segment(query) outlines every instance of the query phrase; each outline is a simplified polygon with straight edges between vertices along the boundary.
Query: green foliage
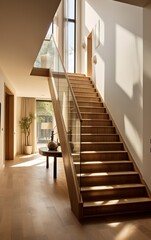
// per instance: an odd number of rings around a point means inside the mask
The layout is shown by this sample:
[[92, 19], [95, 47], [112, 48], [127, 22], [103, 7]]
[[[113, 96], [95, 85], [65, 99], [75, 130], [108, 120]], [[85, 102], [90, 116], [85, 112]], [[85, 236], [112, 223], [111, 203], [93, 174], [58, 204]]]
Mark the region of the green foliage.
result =
[[36, 105], [37, 117], [37, 123], [41, 124], [39, 123], [43, 122], [52, 121], [53, 110], [52, 103], [49, 101], [37, 101]]
[[42, 115], [49, 116], [52, 114], [53, 110], [52, 103], [48, 101], [49, 102], [45, 101], [37, 101], [37, 107], [36, 105], [38, 115]]
[[34, 120], [34, 116], [30, 111], [29, 116], [25, 117], [24, 118], [23, 116], [19, 122], [20, 127], [22, 131], [23, 134], [24, 132], [25, 136], [25, 145], [29, 145], [29, 142], [30, 130], [31, 132], [30, 128], [33, 118]]

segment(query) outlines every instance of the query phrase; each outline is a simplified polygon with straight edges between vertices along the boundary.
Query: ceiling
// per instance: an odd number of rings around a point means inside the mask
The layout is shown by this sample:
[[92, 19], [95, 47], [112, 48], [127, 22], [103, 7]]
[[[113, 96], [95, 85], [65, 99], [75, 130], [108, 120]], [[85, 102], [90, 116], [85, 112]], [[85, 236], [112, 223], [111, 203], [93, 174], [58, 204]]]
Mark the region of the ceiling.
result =
[[60, 0], [16, 0], [11, 1], [9, 0], [0, 1], [0, 68], [4, 75], [7, 80], [6, 83], [11, 83], [11, 84], [15, 90], [17, 96], [31, 97], [42, 98], [46, 98], [50, 97], [47, 78], [43, 77], [30, 76], [30, 73], [33, 67], [33, 65], [50, 24], [58, 7]]

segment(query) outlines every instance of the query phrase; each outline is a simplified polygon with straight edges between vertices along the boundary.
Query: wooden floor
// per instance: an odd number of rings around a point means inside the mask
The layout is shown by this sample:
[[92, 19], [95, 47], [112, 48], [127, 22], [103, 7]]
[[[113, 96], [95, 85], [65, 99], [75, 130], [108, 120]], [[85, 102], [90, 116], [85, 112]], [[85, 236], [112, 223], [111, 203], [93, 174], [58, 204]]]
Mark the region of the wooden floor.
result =
[[50, 159], [50, 165], [49, 169], [45, 169], [45, 157], [42, 157], [37, 154], [30, 157], [23, 156], [17, 157], [15, 161], [10, 161], [6, 162], [6, 166], [0, 173], [0, 240], [151, 240], [151, 217], [135, 218], [127, 218], [123, 219], [117, 217], [113, 219], [109, 218], [81, 223], [79, 223], [71, 211], [69, 201], [62, 159], [58, 159], [58, 177], [56, 181], [53, 179], [52, 168], [52, 159]]

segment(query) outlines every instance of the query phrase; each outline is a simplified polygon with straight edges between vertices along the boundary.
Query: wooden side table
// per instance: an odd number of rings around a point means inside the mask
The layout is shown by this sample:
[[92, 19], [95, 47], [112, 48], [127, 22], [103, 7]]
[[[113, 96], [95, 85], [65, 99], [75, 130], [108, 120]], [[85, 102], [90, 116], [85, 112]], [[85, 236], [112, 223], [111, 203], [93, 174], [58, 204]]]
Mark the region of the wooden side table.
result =
[[46, 147], [43, 147], [39, 148], [39, 154], [44, 155], [42, 156], [46, 156], [46, 168], [49, 168], [49, 157], [54, 157], [54, 161], [53, 172], [54, 179], [58, 178], [57, 177], [57, 157], [62, 157], [62, 152], [60, 151], [56, 151], [50, 150]]

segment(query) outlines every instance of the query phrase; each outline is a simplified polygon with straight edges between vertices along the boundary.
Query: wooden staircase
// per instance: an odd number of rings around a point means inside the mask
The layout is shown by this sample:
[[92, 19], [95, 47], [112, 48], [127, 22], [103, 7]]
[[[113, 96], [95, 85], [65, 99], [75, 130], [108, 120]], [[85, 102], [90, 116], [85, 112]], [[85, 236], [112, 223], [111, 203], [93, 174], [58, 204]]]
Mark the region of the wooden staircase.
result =
[[[123, 143], [113, 124], [111, 119], [99, 95], [92, 82], [88, 77], [77, 75], [78, 76], [69, 74], [69, 79], [81, 113], [83, 121], [82, 120], [81, 153], [81, 177], [77, 170], [77, 174], [81, 187], [81, 193], [83, 201], [83, 217], [87, 217], [109, 215], [131, 213], [138, 213], [151, 211], [151, 200], [148, 194], [148, 192], [141, 178], [139, 173], [125, 148]], [[74, 161], [75, 169], [79, 169], [79, 162]]]

